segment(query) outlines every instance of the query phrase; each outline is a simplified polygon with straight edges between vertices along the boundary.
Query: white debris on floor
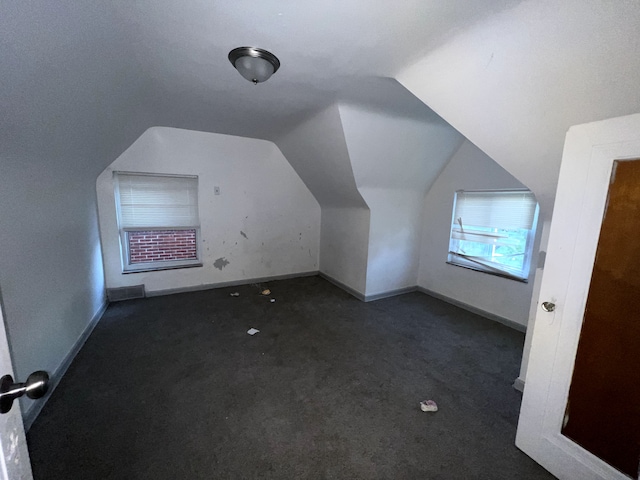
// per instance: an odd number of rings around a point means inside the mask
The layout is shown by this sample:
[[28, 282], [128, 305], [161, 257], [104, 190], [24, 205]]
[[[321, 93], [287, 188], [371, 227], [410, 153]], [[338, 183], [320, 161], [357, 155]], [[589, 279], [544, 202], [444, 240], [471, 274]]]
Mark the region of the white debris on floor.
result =
[[253, 336], [254, 335], [257, 333], [259, 333], [259, 330], [254, 328], [250, 328], [247, 332], [248, 334]]
[[425, 400], [420, 402], [420, 407], [423, 412], [434, 412], [438, 411], [438, 407], [435, 401], [431, 400]]

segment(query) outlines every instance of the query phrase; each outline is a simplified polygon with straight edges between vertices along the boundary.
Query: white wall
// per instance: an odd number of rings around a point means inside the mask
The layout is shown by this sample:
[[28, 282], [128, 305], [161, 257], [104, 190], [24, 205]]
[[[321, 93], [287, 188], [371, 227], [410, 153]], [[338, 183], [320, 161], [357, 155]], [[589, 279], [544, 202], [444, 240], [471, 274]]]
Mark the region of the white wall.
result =
[[349, 207], [340, 208], [323, 206], [322, 213], [320, 259], [320, 271], [364, 296], [366, 289], [370, 223], [370, 210], [365, 208]]
[[60, 169], [60, 165], [22, 156], [3, 156], [0, 180], [0, 216], [2, 223], [0, 230], [0, 281], [3, 303], [17, 379], [22, 382], [33, 370], [45, 370], [54, 373], [92, 318], [104, 304], [104, 278], [102, 269], [93, 180], [78, 161], [72, 168]]
[[[107, 4], [34, 1], [3, 4], [0, 19], [0, 69], [2, 76], [0, 91], [0, 237], [0, 286], [5, 317], [17, 380], [23, 381], [34, 370], [56, 371], [104, 302], [104, 283], [96, 212], [95, 177], [144, 130], [133, 100], [143, 88], [139, 73], [129, 62], [129, 43]], [[23, 413], [34, 405], [34, 401], [22, 397]]]
[[463, 31], [396, 75], [398, 80], [470, 140], [535, 193], [541, 205], [543, 219], [550, 219], [565, 134], [571, 125], [640, 111], [640, 55], [635, 54], [640, 50], [640, 3], [632, 0], [527, 0], [512, 8], [491, 16]]
[[535, 244], [529, 283], [520, 282], [447, 264], [447, 260], [454, 194], [456, 190], [467, 189], [523, 188], [522, 184], [476, 147], [470, 141], [465, 141], [436, 180], [424, 199], [423, 230], [418, 281], [418, 286], [525, 326], [528, 320], [536, 263]]
[[394, 80], [366, 81], [366, 91], [360, 92], [363, 100], [373, 99], [370, 106], [350, 103], [335, 104], [308, 119], [277, 140], [278, 145], [322, 206], [322, 226], [320, 256], [320, 271], [363, 295], [375, 295], [416, 285], [418, 259], [420, 246], [422, 202], [424, 194], [462, 140], [459, 133]]
[[376, 295], [416, 285], [420, 247], [422, 202], [424, 195], [462, 140], [460, 134], [396, 82], [385, 82], [376, 85], [379, 97], [404, 95], [397, 100], [407, 111], [407, 115], [351, 104], [340, 103], [339, 109], [347, 146], [358, 190], [370, 208], [370, 228], [368, 244], [366, 295]]
[[384, 189], [362, 188], [360, 190], [370, 206], [371, 213], [367, 272], [366, 295], [373, 296], [415, 286], [417, 282], [418, 265], [420, 250], [421, 222], [421, 214], [424, 192], [407, 189]]
[[322, 226], [320, 256], [320, 271], [364, 296], [366, 285], [367, 259], [369, 231], [369, 209], [357, 188], [346, 142], [338, 104], [334, 104], [302, 122], [285, 135], [275, 140], [278, 146], [322, 207]]
[[[100, 226], [107, 287], [143, 284], [149, 292], [198, 286], [247, 279], [317, 271], [320, 233], [320, 206], [275, 145], [267, 141], [163, 127], [152, 127], [97, 177], [97, 188]], [[202, 267], [138, 273], [122, 274], [120, 251], [115, 209], [113, 171], [122, 171], [197, 175], [199, 179], [199, 205], [201, 228]], [[213, 265], [217, 259], [224, 259], [229, 263], [221, 269]], [[220, 186], [220, 195], [214, 195], [214, 186]]]

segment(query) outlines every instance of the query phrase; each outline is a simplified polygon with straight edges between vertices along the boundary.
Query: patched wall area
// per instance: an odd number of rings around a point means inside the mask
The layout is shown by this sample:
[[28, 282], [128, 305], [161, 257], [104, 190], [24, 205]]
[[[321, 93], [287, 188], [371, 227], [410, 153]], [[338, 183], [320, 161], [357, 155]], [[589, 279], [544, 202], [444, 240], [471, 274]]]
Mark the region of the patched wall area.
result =
[[[164, 127], [153, 127], [146, 132], [98, 177], [97, 186], [100, 226], [107, 288], [144, 284], [149, 293], [228, 282], [317, 271], [320, 234], [320, 205], [275, 145], [267, 141]], [[114, 175], [115, 171], [198, 176], [201, 267], [123, 274], [114, 189]]]

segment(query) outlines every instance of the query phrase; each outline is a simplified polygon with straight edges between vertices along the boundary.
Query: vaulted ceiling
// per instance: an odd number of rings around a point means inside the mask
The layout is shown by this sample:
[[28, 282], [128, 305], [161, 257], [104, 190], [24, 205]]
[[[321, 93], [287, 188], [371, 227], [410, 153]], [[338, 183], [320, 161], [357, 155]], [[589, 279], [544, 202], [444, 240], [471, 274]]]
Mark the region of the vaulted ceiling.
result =
[[[84, 138], [108, 141], [109, 132], [137, 129], [129, 145], [148, 125], [163, 125], [270, 139], [292, 127], [302, 117], [326, 107], [340, 96], [370, 99], [375, 95], [367, 95], [367, 77], [390, 77], [454, 35], [482, 19], [519, 2], [512, 0], [461, 0], [433, 1], [413, 0], [401, 3], [348, 0], [338, 2], [256, 1], [192, 1], [156, 0], [93, 2], [63, 1], [5, 2], [0, 19], [2, 86], [0, 92], [3, 109], [3, 133], [26, 136], [25, 130], [35, 129], [40, 137], [51, 133], [57, 136], [65, 125], [50, 125], [51, 120], [61, 121]], [[274, 52], [282, 62], [281, 70], [265, 84], [255, 86], [241, 78], [226, 58], [232, 48], [245, 45], [258, 46]], [[379, 102], [391, 106], [382, 97]]]
[[[348, 96], [366, 93], [367, 81], [354, 90], [353, 84], [368, 77], [391, 77], [455, 33], [504, 8], [519, 3], [513, 0], [471, 1], [467, 0], [439, 1], [410, 0], [398, 8], [396, 3], [388, 1], [347, 0], [338, 2], [309, 2], [272, 0], [260, 1], [197, 1], [187, 2], [145, 0], [137, 2], [121, 1], [113, 3], [115, 15], [126, 33], [136, 63], [149, 83], [148, 101], [154, 109], [163, 108], [170, 120], [192, 122], [218, 132], [272, 139], [277, 131], [287, 128], [308, 112], [325, 107], [339, 95]], [[236, 46], [257, 46], [270, 50], [279, 57], [282, 67], [270, 81], [256, 87], [242, 80], [227, 61], [227, 53]]]
[[[338, 101], [354, 102], [403, 116], [414, 116], [420, 109], [419, 102], [394, 103], [394, 95], [380, 96], [375, 77], [397, 78], [405, 87], [539, 195], [548, 206], [552, 204], [564, 135], [569, 125], [640, 111], [640, 55], [640, 6], [636, 0], [563, 0], [412, 0], [404, 2], [353, 0], [337, 2], [304, 2], [289, 0], [186, 1], [153, 0], [94, 2], [64, 1], [4, 2], [0, 18], [0, 104], [3, 110], [0, 129], [4, 156], [84, 164], [93, 178], [149, 126], [162, 125], [275, 140], [293, 129], [300, 121]], [[242, 45], [258, 46], [275, 52], [283, 65], [267, 83], [255, 86], [241, 78], [226, 59], [228, 51]]]

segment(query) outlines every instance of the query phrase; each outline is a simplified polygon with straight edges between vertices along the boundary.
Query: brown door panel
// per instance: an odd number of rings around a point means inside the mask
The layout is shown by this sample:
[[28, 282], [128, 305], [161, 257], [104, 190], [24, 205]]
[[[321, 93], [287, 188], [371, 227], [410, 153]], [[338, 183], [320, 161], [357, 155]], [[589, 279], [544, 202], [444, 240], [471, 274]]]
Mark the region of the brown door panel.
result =
[[606, 210], [597, 249], [596, 258], [589, 290], [570, 389], [566, 420], [562, 433], [595, 455], [634, 479], [638, 478], [640, 451], [640, 160], [615, 162]]

